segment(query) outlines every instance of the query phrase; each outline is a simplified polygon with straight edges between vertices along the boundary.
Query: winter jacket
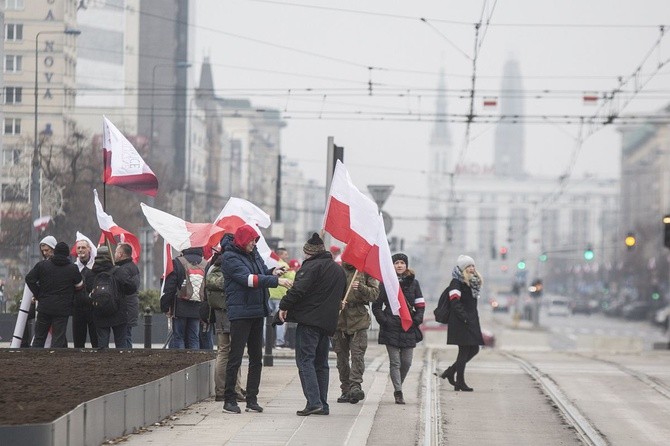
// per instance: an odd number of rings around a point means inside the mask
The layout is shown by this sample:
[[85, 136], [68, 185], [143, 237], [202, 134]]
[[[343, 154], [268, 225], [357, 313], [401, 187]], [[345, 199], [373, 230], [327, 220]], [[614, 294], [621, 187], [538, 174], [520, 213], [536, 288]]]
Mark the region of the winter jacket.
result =
[[97, 327], [112, 327], [128, 323], [128, 313], [127, 296], [131, 295], [137, 292], [139, 282], [136, 283], [129, 272], [113, 265], [110, 260], [104, 262], [98, 262], [94, 264], [90, 274], [88, 273], [85, 280], [88, 293], [93, 289], [96, 275], [104, 271], [112, 271], [113, 278], [116, 282], [116, 288], [121, 296], [117, 312], [109, 316], [102, 317], [94, 315], [94, 322]]
[[306, 259], [297, 273], [295, 281], [279, 304], [280, 310], [287, 310], [287, 321], [318, 328], [331, 337], [337, 328], [338, 315], [341, 303], [346, 291], [347, 281], [345, 273], [341, 266], [335, 263], [330, 252], [321, 252]]
[[[184, 267], [178, 259], [173, 259], [172, 263], [173, 271], [166, 277], [163, 289], [163, 294], [160, 299], [160, 303], [161, 311], [165, 313], [171, 312], [174, 317], [189, 318], [199, 319], [200, 302], [196, 301], [190, 301], [179, 298], [178, 293], [182, 286], [186, 278], [186, 272]], [[202, 260], [202, 251], [196, 252], [192, 252], [189, 250], [184, 250], [183, 255], [191, 264], [199, 264]]]
[[398, 348], [414, 348], [418, 342], [422, 339], [422, 335], [419, 326], [423, 321], [425, 306], [425, 301], [423, 297], [419, 283], [414, 274], [411, 270], [407, 270], [405, 274], [399, 278], [399, 285], [403, 292], [409, 308], [413, 323], [407, 332], [403, 330], [399, 315], [393, 315], [386, 292], [383, 286], [380, 291], [380, 296], [377, 301], [372, 304], [372, 311], [380, 327], [378, 341], [379, 344], [389, 345]]
[[[339, 314], [337, 328], [337, 330], [350, 334], [369, 328], [371, 321], [368, 309], [370, 303], [376, 301], [379, 295], [379, 281], [364, 273], [360, 273], [355, 277], [359, 282], [358, 290], [351, 289], [347, 298], [347, 303]], [[345, 272], [347, 280], [347, 288], [348, 290], [357, 270], [351, 265], [343, 261], [342, 266]]]
[[139, 297], [138, 292], [140, 285], [140, 272], [136, 264], [129, 258], [118, 261], [116, 264], [120, 270], [123, 270], [119, 273], [125, 276], [127, 274], [134, 284], [136, 291], [126, 296], [127, 309], [128, 315], [128, 320], [127, 322], [129, 326], [138, 326], [139, 308]]
[[75, 291], [83, 289], [84, 283], [78, 268], [71, 261], [67, 256], [55, 255], [49, 259], [38, 262], [26, 275], [25, 282], [38, 302], [37, 311], [52, 316], [67, 316], [72, 315]]
[[453, 279], [447, 289], [450, 300], [451, 311], [449, 316], [447, 340], [447, 344], [452, 345], [484, 345], [482, 336], [477, 308], [477, 300], [474, 296], [470, 287], [458, 279]]
[[223, 242], [222, 268], [224, 276], [224, 288], [227, 296], [228, 316], [230, 321], [241, 319], [262, 318], [268, 316], [270, 312], [268, 301], [269, 297], [268, 288], [278, 287], [278, 277], [271, 274], [273, 270], [266, 267], [256, 248], [249, 254], [227, 238]]
[[[208, 319], [214, 313], [214, 319], [216, 334], [223, 333], [230, 333], [230, 322], [227, 309], [223, 273], [221, 267], [222, 256], [217, 256], [213, 264], [208, 267], [205, 278], [205, 285], [206, 289], [205, 293], [206, 299], [201, 305], [207, 309]], [[225, 309], [212, 309], [209, 302], [211, 299], [224, 302]], [[201, 308], [201, 320], [202, 318], [202, 310]]]

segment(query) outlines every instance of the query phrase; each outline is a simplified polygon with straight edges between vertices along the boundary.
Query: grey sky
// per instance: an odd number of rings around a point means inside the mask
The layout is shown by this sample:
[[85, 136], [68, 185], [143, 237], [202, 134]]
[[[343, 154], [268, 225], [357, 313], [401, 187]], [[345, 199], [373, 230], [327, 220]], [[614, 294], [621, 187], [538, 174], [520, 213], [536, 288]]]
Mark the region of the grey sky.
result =
[[[407, 200], [393, 199], [398, 195], [425, 196], [428, 143], [433, 123], [421, 115], [435, 112], [434, 90], [440, 69], [445, 71], [448, 90], [461, 90], [448, 97], [448, 112], [463, 115], [468, 112], [467, 90], [471, 85], [474, 26], [482, 12], [483, 1], [383, 1], [285, 1], [197, 0], [196, 66], [209, 54], [219, 96], [250, 98], [255, 106], [278, 108], [288, 117], [281, 148], [286, 156], [299, 160], [309, 176], [324, 181], [326, 136], [334, 136], [337, 144], [346, 146], [345, 162], [354, 182], [364, 191], [367, 184], [396, 184], [396, 188], [387, 205], [392, 213], [405, 214]], [[592, 115], [598, 107], [582, 105], [583, 91], [608, 92], [617, 86], [617, 76], [627, 77], [638, 67], [660, 34], [658, 24], [670, 25], [670, 9], [667, 0], [565, 0], [557, 1], [509, 0], [486, 2], [484, 18], [494, 11], [478, 54], [476, 114], [497, 114], [501, 109], [484, 109], [481, 95], [495, 96], [500, 86], [503, 65], [510, 56], [518, 59], [522, 73], [526, 115]], [[526, 170], [536, 175], [557, 176], [567, 170], [579, 128], [576, 124], [526, 124]], [[619, 137], [614, 128], [604, 128], [586, 140], [575, 162], [574, 175], [591, 173], [605, 178], [619, 175]], [[663, 68], [627, 106], [622, 114], [655, 112], [670, 101], [670, 67]], [[485, 165], [492, 164], [494, 125], [473, 124], [465, 162]], [[670, 57], [670, 36], [665, 37], [658, 51], [653, 52], [640, 72], [651, 73], [658, 63]], [[455, 153], [464, 147], [465, 125], [450, 123]], [[425, 213], [425, 200], [413, 212]], [[566, 24], [618, 26], [549, 26]], [[368, 81], [373, 81], [372, 96], [368, 95]]]

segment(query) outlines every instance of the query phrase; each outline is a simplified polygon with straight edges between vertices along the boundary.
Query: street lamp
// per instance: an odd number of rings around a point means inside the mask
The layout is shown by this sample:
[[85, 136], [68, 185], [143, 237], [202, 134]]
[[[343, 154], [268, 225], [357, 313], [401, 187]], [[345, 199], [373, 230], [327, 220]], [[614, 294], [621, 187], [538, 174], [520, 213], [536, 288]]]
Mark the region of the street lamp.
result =
[[[39, 36], [43, 34], [61, 34], [78, 36], [82, 33], [79, 29], [69, 29], [62, 30], [48, 30], [37, 32], [35, 39], [34, 107], [34, 148], [31, 166], [32, 167], [31, 176], [30, 196], [31, 204], [31, 224], [40, 217], [40, 203], [41, 199], [40, 194], [40, 146], [38, 142], [38, 83], [39, 61]], [[30, 256], [31, 262], [29, 267], [33, 266], [39, 258], [39, 248], [37, 245], [37, 232], [31, 228], [30, 247]]]

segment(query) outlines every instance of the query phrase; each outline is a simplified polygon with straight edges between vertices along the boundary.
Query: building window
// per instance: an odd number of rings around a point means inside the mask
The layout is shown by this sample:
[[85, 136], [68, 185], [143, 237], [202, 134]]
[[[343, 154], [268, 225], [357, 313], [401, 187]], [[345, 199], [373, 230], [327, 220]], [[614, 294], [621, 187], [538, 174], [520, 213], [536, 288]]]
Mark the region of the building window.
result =
[[15, 147], [5, 147], [2, 153], [2, 166], [9, 166], [18, 165], [20, 160], [20, 150]]
[[5, 0], [4, 2], [5, 6], [5, 10], [23, 10], [24, 8], [24, 1], [22, 0]]
[[4, 118], [4, 135], [19, 135], [21, 132], [21, 119], [13, 118]]
[[5, 55], [4, 72], [18, 72], [22, 71], [22, 56], [18, 55]]
[[23, 40], [23, 24], [15, 24], [9, 23], [5, 25], [5, 41], [18, 41]]
[[24, 191], [19, 188], [18, 185], [12, 184], [2, 184], [2, 202], [22, 202], [27, 201], [27, 197]]
[[22, 102], [22, 87], [4, 87], [5, 104], [16, 104]]

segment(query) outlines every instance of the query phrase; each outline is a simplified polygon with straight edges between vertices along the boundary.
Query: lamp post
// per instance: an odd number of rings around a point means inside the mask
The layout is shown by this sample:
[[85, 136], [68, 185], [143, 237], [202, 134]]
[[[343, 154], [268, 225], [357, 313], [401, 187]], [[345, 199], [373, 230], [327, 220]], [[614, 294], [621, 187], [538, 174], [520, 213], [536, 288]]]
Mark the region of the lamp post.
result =
[[[39, 37], [43, 34], [52, 34], [79, 35], [82, 31], [75, 29], [67, 29], [63, 30], [48, 30], [37, 32], [35, 38], [35, 61], [34, 84], [34, 147], [31, 166], [32, 167], [31, 174], [30, 197], [31, 203], [31, 225], [40, 215], [41, 194], [40, 187], [40, 145], [38, 141], [38, 92], [39, 58]], [[37, 245], [37, 232], [31, 227], [30, 248], [30, 268], [39, 260], [39, 248]]]

